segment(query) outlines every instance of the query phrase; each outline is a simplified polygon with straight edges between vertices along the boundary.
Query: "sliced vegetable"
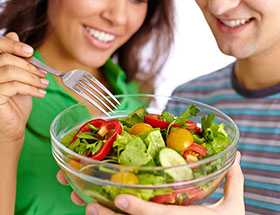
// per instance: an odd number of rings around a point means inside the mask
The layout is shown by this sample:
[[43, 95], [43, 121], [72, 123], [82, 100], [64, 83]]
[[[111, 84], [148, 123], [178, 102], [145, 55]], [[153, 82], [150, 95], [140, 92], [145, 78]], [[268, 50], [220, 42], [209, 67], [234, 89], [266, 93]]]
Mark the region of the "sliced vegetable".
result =
[[[122, 130], [122, 127], [119, 121], [115, 120], [106, 121], [102, 119], [94, 119], [84, 124], [78, 131], [73, 138], [73, 139], [68, 146], [68, 147], [78, 139], [80, 134], [86, 133], [91, 131], [90, 127], [92, 126], [97, 129], [96, 130], [97, 132], [96, 137], [97, 139], [101, 139], [100, 137], [105, 137], [103, 136], [108, 135], [104, 140], [102, 140], [103, 144], [103, 145], [98, 144], [98, 151], [96, 152], [91, 156], [90, 157], [92, 148], [91, 147], [85, 155], [88, 157], [92, 159], [98, 160], [102, 160], [110, 151], [112, 147], [113, 143], [116, 139], [117, 134], [121, 134]], [[87, 144], [89, 145], [88, 148], [91, 144]]]
[[177, 151], [183, 151], [187, 149], [192, 143], [193, 145], [193, 137], [191, 133], [188, 130], [184, 129], [177, 129], [173, 131], [169, 134], [169, 135], [166, 141], [167, 146]]
[[158, 195], [150, 199], [150, 201], [157, 203], [164, 204], [172, 204], [176, 202], [176, 200], [175, 199], [177, 194], [165, 194], [163, 195]]
[[[147, 114], [144, 119], [145, 123], [150, 124], [152, 127], [157, 128], [164, 129], [168, 129], [170, 122], [165, 119], [162, 115], [156, 114]], [[200, 129], [197, 125], [197, 123], [191, 120], [187, 120], [185, 121], [186, 125], [186, 129], [189, 130], [193, 129], [195, 134], [199, 133]], [[182, 127], [182, 125], [176, 124], [177, 123], [173, 124], [172, 123], [171, 127]], [[164, 114], [167, 115], [167, 112]], [[166, 115], [165, 117], [167, 117]]]
[[[165, 147], [159, 151], [158, 155], [156, 158], [156, 162], [165, 167], [187, 164], [185, 160], [181, 155], [171, 148]], [[183, 168], [169, 169], [164, 170], [166, 173], [174, 179], [174, 181], [182, 181], [191, 179], [193, 177], [191, 168], [187, 167], [181, 167]]]
[[145, 117], [144, 122], [150, 124], [152, 127], [157, 128], [163, 129], [167, 129], [170, 123], [164, 120], [164, 119], [161, 115], [157, 114], [147, 114]]

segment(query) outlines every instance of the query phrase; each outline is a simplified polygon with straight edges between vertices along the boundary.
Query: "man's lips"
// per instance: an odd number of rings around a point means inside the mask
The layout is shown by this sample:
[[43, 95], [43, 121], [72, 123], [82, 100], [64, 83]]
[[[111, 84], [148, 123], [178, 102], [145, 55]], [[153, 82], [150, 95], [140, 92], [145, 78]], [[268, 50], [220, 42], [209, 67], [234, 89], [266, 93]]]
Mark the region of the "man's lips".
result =
[[253, 18], [234, 19], [220, 19], [216, 18], [218, 28], [221, 32], [229, 34], [233, 34], [241, 32], [244, 29], [250, 25], [250, 23], [255, 19]]

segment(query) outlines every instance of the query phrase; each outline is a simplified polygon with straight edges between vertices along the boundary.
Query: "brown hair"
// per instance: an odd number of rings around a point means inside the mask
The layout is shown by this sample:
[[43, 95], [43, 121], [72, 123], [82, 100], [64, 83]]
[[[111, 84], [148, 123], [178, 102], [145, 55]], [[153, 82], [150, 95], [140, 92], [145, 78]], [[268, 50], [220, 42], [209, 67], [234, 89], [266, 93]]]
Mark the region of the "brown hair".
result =
[[[127, 80], [138, 80], [140, 84], [140, 89], [144, 92], [154, 92], [154, 82], [156, 77], [162, 68], [164, 63], [169, 55], [174, 38], [174, 5], [173, 0], [149, 0], [147, 16], [141, 28], [134, 34], [132, 38], [116, 51], [115, 55], [118, 61], [119, 65], [123, 68], [127, 75]], [[4, 29], [4, 33], [11, 32], [16, 32], [22, 41], [36, 48], [40, 46], [46, 36], [49, 23], [47, 10], [48, 8], [48, 0], [25, 0], [24, 3], [20, 0], [8, 0], [0, 5], [0, 9], [2, 9], [0, 16], [0, 29]], [[142, 52], [146, 47], [151, 49], [152, 53], [143, 59], [144, 54]]]

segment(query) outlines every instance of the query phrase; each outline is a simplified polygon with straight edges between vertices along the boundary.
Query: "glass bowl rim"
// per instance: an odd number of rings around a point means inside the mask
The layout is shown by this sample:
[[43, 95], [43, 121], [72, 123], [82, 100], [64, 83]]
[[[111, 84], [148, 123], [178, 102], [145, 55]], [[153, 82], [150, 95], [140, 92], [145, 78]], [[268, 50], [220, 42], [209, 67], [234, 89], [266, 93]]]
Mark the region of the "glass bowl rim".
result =
[[69, 107], [57, 115], [53, 120], [51, 124], [50, 129], [51, 139], [55, 141], [59, 148], [73, 156], [82, 160], [89, 162], [89, 164], [101, 165], [104, 167], [109, 167], [117, 169], [128, 169], [133, 170], [131, 169], [146, 170], [153, 170], [157, 171], [162, 170], [178, 168], [191, 167], [189, 168], [199, 165], [204, 164], [223, 156], [233, 149], [232, 148], [236, 147], [239, 137], [239, 131], [238, 127], [234, 121], [227, 115], [218, 109], [207, 104], [190, 99], [177, 96], [169, 96], [154, 94], [124, 94], [122, 95], [114, 95], [117, 99], [124, 97], [154, 97], [154, 98], [159, 97], [169, 99], [178, 99], [183, 102], [188, 102], [191, 104], [199, 105], [211, 110], [220, 114], [230, 122], [233, 126], [236, 132], [234, 133], [236, 134], [230, 145], [224, 150], [217, 154], [201, 160], [193, 163], [173, 166], [164, 167], [158, 166], [153, 167], [145, 166], [130, 166], [118, 164], [109, 163], [105, 163], [101, 161], [95, 160], [89, 158], [79, 154], [71, 150], [62, 144], [56, 137], [54, 133], [54, 126], [58, 118], [63, 114], [71, 109], [84, 104], [88, 101], [78, 103]]

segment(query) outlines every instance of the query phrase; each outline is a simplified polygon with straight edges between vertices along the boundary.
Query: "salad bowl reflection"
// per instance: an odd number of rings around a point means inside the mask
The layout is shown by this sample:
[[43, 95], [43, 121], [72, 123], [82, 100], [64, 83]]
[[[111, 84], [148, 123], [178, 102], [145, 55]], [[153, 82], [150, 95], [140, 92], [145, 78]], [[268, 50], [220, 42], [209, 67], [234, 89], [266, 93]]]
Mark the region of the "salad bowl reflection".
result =
[[[116, 96], [122, 104], [114, 113], [110, 113], [111, 117], [106, 116], [96, 110], [90, 110], [86, 103], [81, 103], [73, 106], [60, 113], [54, 120], [51, 126], [52, 152], [56, 161], [63, 171], [70, 185], [80, 196], [87, 203], [95, 201], [118, 212], [113, 202], [115, 197], [120, 194], [130, 194], [148, 201], [165, 204], [186, 205], [203, 203], [218, 187], [229, 168], [234, 162], [239, 134], [236, 124], [226, 115], [217, 109], [195, 101], [182, 98], [143, 94]], [[189, 132], [197, 143], [203, 139], [206, 143], [192, 144], [192, 153], [196, 152], [195, 160], [190, 161], [188, 155], [190, 151], [174, 147], [168, 143], [167, 135], [163, 137], [163, 144], [168, 144], [160, 147], [157, 133], [164, 133], [161, 127], [152, 132], [146, 132], [153, 141], [154, 146], [146, 142], [147, 134], [141, 143], [137, 143], [127, 144], [131, 135], [126, 132], [119, 133], [116, 140], [112, 145], [116, 146], [114, 153], [121, 156], [114, 156], [107, 152], [105, 159], [100, 151], [104, 151], [104, 144], [109, 141], [119, 128], [113, 126], [110, 134], [100, 147], [98, 145], [100, 141], [95, 144], [94, 148], [100, 150], [91, 156], [85, 156], [84, 149], [89, 154], [88, 146], [80, 142], [73, 144], [81, 130], [90, 130], [85, 123], [89, 121], [94, 122], [113, 121], [119, 120], [123, 127], [131, 131], [128, 124], [135, 119], [135, 110], [143, 109], [152, 120], [157, 116], [162, 115], [164, 110], [166, 118], [172, 118], [174, 125], [186, 118], [191, 117], [191, 122], [198, 126], [192, 127]], [[182, 131], [186, 128], [178, 129], [173, 125], [168, 127], [167, 134], [171, 134], [178, 130]], [[208, 128], [208, 136], [202, 137], [195, 134], [205, 133]], [[190, 114], [190, 107], [198, 109], [194, 114]], [[215, 137], [209, 145], [210, 134]], [[135, 153], [135, 146], [142, 149]], [[210, 125], [216, 125], [214, 129], [210, 130]], [[98, 124], [93, 124], [98, 128]], [[89, 135], [85, 131], [84, 135]]]

